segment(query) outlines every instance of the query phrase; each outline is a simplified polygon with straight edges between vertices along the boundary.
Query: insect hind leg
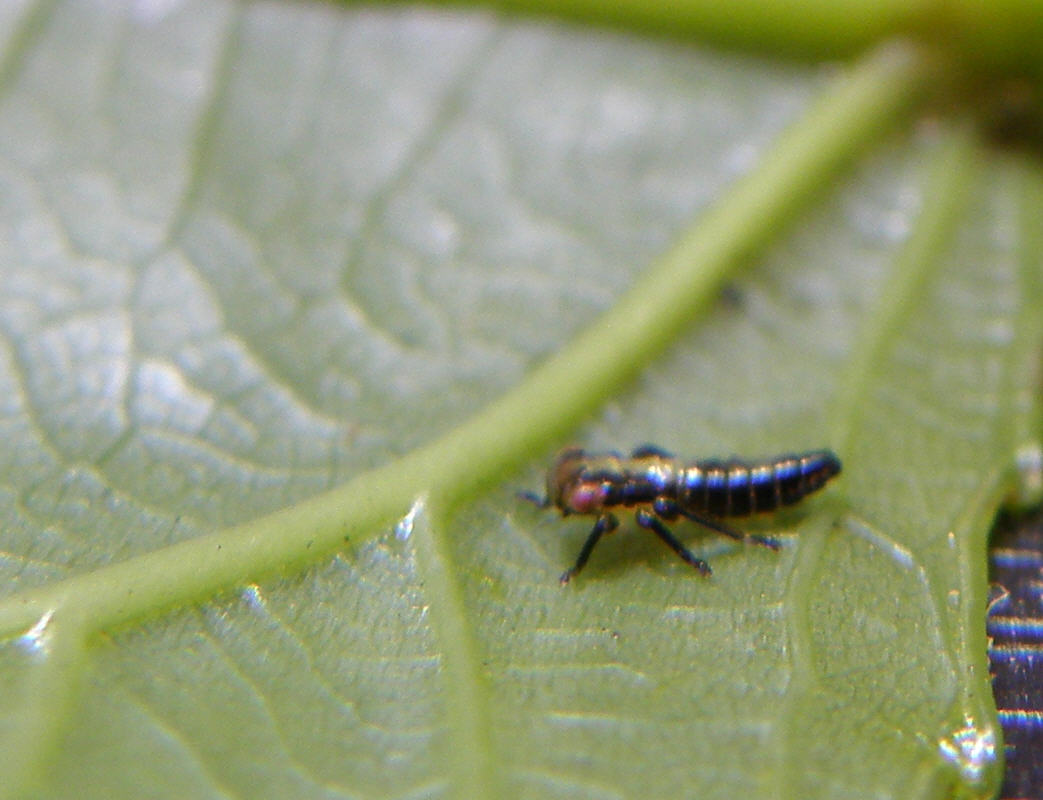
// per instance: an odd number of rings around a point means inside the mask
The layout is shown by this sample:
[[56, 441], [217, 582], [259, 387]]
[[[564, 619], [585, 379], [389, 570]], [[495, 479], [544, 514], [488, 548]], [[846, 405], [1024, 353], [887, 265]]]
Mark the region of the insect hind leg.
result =
[[706, 561], [697, 557], [686, 548], [660, 520], [655, 514], [644, 509], [638, 509], [635, 514], [635, 519], [640, 526], [654, 533], [684, 561], [695, 568], [704, 576], [712, 575], [712, 570]]
[[678, 507], [676, 512], [686, 518], [711, 530], [740, 541], [746, 541], [763, 546], [776, 551], [780, 549], [780, 543], [774, 538], [741, 532], [712, 517], [701, 515]]

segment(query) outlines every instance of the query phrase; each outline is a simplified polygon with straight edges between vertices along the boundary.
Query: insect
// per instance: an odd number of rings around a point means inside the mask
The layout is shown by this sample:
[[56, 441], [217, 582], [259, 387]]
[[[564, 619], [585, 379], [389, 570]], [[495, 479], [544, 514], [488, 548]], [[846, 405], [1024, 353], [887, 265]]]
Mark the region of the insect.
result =
[[563, 515], [597, 515], [597, 519], [573, 566], [560, 576], [562, 586], [583, 569], [599, 539], [619, 526], [611, 507], [635, 508], [636, 523], [661, 538], [680, 558], [706, 576], [712, 574], [709, 564], [686, 548], [664, 523], [682, 517], [737, 540], [750, 541], [777, 551], [779, 543], [770, 537], [743, 534], [724, 523], [722, 518], [772, 511], [795, 503], [816, 490], [841, 471], [840, 459], [829, 450], [817, 450], [756, 462], [708, 460], [685, 463], [657, 446], [643, 445], [626, 457], [616, 453], [589, 453], [576, 447], [560, 451], [547, 473], [545, 498], [529, 492], [521, 495], [542, 508], [557, 507]]

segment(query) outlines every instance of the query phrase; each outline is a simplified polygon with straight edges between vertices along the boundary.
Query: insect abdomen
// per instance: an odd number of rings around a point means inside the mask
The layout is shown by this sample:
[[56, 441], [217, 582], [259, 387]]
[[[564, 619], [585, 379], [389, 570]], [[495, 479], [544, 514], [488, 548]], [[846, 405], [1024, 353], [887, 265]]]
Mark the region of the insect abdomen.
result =
[[839, 460], [832, 452], [823, 450], [796, 455], [781, 456], [769, 462], [752, 464], [739, 461], [701, 461], [687, 466], [679, 483], [677, 502], [684, 507], [719, 517], [740, 516], [769, 511], [795, 503], [819, 488], [830, 478], [839, 473], [841, 466]]

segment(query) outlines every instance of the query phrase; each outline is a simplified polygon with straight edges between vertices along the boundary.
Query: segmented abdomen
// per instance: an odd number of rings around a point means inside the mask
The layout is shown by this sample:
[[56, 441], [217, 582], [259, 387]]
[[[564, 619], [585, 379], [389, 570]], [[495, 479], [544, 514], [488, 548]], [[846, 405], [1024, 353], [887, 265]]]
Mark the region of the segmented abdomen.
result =
[[795, 455], [783, 455], [769, 462], [751, 464], [739, 461], [700, 461], [686, 466], [677, 486], [677, 502], [685, 508], [719, 517], [740, 516], [769, 511], [795, 503], [821, 487], [828, 479], [839, 473], [841, 466], [839, 460], [832, 452], [824, 450]]

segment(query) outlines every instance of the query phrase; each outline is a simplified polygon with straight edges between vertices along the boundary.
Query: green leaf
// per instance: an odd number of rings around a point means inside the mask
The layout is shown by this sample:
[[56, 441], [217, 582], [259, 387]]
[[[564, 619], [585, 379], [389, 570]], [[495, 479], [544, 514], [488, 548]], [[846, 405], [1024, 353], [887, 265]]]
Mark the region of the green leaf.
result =
[[[892, 43], [844, 73], [606, 33], [463, 14], [207, 3], [179, 5], [46, 4], [4, 11], [0, 121], [0, 381], [4, 386], [0, 631], [0, 793], [14, 796], [493, 797], [513, 796], [926, 797], [987, 794], [995, 785], [1001, 746], [989, 695], [984, 639], [985, 537], [1017, 448], [1039, 447], [1032, 364], [1038, 346], [1040, 172], [1025, 160], [989, 153], [961, 119], [884, 134], [944, 72], [917, 48]], [[536, 510], [515, 495], [539, 487], [549, 454], [566, 442], [621, 450], [649, 440], [692, 458], [835, 447], [846, 471], [829, 489], [792, 509], [742, 526], [783, 539], [782, 552], [743, 547], [674, 526], [716, 569], [706, 581], [627, 521], [568, 588], [557, 585], [592, 523]]]

